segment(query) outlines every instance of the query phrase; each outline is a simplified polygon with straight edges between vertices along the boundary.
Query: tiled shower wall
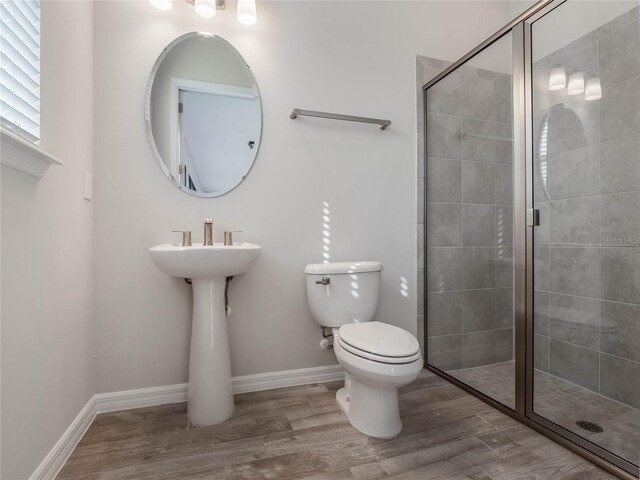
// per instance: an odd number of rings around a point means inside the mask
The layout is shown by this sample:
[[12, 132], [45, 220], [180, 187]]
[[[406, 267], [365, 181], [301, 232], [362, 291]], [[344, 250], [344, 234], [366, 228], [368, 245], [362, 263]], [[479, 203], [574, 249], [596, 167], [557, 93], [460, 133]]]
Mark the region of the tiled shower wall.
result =
[[[429, 363], [444, 370], [457, 369], [506, 361], [513, 358], [512, 201], [512, 139], [511, 75], [464, 66], [429, 90], [427, 124], [429, 135], [427, 172], [424, 163], [424, 120], [421, 87], [447, 66], [442, 61], [425, 57], [417, 57], [418, 139], [418, 329], [421, 340], [425, 307], [427, 311], [429, 340], [428, 351]], [[423, 279], [425, 260], [423, 240], [425, 215], [424, 207], [425, 190], [427, 197], [427, 253], [427, 297], [425, 306]]]
[[[535, 164], [535, 201], [541, 213], [541, 226], [537, 228], [535, 239], [535, 367], [624, 403], [640, 408], [640, 32], [636, 8], [537, 62], [534, 66]], [[602, 99], [587, 102], [583, 95], [569, 96], [565, 89], [554, 92], [548, 90], [549, 71], [556, 66], [565, 67], [568, 76], [576, 70], [601, 79]]]

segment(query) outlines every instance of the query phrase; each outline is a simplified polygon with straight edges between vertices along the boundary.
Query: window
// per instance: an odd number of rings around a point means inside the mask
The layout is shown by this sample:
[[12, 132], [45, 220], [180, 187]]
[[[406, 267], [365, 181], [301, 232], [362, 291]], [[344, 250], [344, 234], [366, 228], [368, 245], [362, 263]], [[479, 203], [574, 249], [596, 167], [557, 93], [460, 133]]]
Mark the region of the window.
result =
[[34, 142], [40, 139], [40, 0], [0, 0], [0, 26], [1, 30], [0, 47], [0, 114], [2, 125], [11, 129], [21, 136]]

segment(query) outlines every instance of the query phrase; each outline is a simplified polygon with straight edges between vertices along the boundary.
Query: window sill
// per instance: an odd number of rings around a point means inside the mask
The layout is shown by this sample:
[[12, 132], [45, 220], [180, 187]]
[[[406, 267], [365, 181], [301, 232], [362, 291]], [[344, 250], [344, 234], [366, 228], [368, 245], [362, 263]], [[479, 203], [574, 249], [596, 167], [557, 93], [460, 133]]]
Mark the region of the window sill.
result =
[[64, 165], [60, 159], [37, 146], [23, 139], [7, 129], [0, 127], [0, 141], [1, 145], [0, 154], [1, 164], [5, 165], [38, 178], [41, 178], [45, 173], [50, 165]]

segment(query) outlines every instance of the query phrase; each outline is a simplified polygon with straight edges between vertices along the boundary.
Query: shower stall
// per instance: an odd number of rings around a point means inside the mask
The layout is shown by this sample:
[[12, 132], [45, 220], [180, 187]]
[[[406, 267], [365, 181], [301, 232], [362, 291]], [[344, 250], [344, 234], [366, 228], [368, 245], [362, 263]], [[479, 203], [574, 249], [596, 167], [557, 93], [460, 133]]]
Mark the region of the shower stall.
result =
[[419, 269], [419, 325], [424, 327], [425, 366], [623, 478], [637, 478], [640, 455], [640, 31], [637, 1], [543, 0], [454, 64], [424, 57], [417, 58], [418, 82], [423, 94], [419, 102], [418, 247]]

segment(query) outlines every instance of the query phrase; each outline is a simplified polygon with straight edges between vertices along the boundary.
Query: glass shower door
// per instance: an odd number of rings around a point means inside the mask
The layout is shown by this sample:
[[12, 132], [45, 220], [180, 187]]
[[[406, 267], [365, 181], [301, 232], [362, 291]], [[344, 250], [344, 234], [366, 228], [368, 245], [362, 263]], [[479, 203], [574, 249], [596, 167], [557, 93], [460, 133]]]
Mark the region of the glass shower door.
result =
[[531, 25], [533, 142], [533, 207], [539, 210], [540, 225], [534, 229], [534, 338], [533, 414], [538, 416], [634, 465], [638, 464], [640, 448], [640, 33], [637, 2], [584, 2], [568, 0]]
[[426, 171], [425, 180], [426, 202], [426, 287], [427, 361], [431, 365], [513, 409], [515, 402], [513, 250], [513, 178], [512, 36], [510, 32], [426, 89]]

